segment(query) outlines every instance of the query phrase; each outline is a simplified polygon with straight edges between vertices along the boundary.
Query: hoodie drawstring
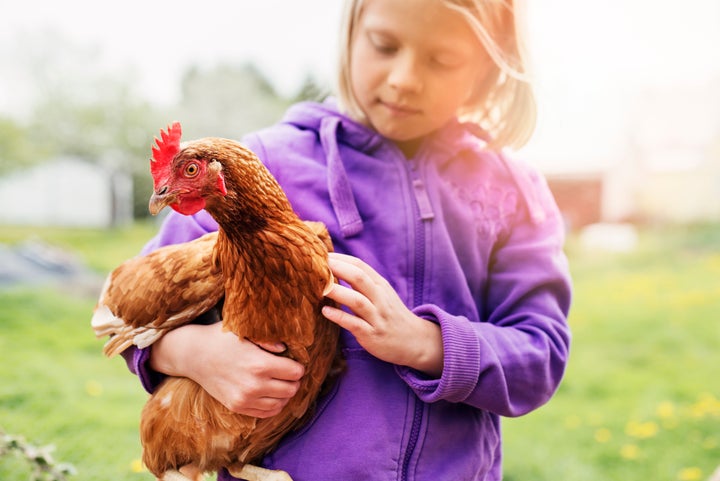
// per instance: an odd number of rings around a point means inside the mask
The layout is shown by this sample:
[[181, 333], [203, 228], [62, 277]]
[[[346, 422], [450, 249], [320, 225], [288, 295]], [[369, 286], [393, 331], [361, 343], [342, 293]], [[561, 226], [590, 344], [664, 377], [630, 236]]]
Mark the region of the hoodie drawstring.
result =
[[327, 159], [328, 177], [328, 189], [331, 202], [343, 236], [347, 238], [359, 234], [363, 228], [363, 224], [344, 166], [340, 157], [337, 141], [337, 130], [341, 120], [333, 115], [322, 119], [320, 129], [320, 140]]

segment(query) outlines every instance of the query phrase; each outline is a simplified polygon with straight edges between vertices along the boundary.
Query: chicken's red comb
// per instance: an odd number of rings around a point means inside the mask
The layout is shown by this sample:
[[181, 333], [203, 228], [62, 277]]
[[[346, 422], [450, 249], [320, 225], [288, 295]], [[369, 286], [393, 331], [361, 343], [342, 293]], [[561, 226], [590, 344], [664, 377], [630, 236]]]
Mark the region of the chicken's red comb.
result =
[[168, 172], [171, 161], [180, 150], [180, 140], [182, 132], [181, 126], [179, 122], [174, 122], [167, 127], [167, 132], [160, 130], [160, 139], [155, 137], [156, 146], [152, 146], [151, 175], [156, 182], [163, 172]]

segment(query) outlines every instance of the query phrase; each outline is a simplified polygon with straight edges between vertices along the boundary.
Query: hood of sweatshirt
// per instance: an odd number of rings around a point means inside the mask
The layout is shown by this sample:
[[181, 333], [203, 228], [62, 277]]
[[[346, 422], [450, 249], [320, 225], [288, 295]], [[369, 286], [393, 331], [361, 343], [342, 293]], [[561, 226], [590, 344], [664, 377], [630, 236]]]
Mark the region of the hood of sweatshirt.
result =
[[[291, 107], [286, 113], [282, 121], [304, 130], [311, 130], [317, 133], [328, 163], [328, 188], [335, 213], [344, 237], [352, 237], [362, 232], [363, 224], [340, 154], [339, 144], [344, 144], [355, 150], [371, 155], [382, 147], [394, 144], [370, 128], [339, 112], [336, 100], [331, 97], [322, 103], [310, 102], [301, 102]], [[537, 223], [544, 221], [544, 210], [534, 195], [535, 190], [531, 185], [533, 181], [522, 168], [517, 168], [516, 162], [509, 161], [502, 152], [491, 152], [486, 148], [489, 137], [487, 133], [474, 123], [462, 122], [454, 119], [425, 139], [418, 152], [418, 157], [427, 149], [432, 150], [434, 159], [440, 167], [465, 153], [473, 155], [480, 161], [488, 155], [499, 155], [516, 183], [533, 221]]]

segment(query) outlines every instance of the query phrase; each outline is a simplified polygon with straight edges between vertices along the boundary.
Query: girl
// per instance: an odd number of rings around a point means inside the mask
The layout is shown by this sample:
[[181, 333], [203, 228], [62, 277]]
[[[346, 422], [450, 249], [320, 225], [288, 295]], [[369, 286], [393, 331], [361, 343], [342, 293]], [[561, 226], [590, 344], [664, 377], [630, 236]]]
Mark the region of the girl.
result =
[[[505, 159], [499, 149], [522, 145], [534, 127], [534, 105], [524, 66], [513, 0], [351, 0], [346, 4], [337, 101], [294, 105], [279, 124], [246, 137], [244, 142], [263, 160], [282, 185], [301, 218], [324, 221], [332, 235], [336, 253], [329, 258], [334, 274], [344, 282], [327, 295], [345, 308], [326, 308], [326, 317], [344, 328], [342, 342], [348, 369], [320, 402], [315, 418], [299, 432], [291, 434], [264, 461], [264, 466], [288, 471], [295, 481], [412, 480], [501, 480], [500, 416], [520, 416], [548, 402], [562, 378], [568, 354], [569, 333], [566, 321], [570, 300], [570, 282], [563, 250], [563, 226], [555, 204], [543, 179], [527, 166]], [[233, 411], [260, 417], [275, 415], [295, 392], [303, 367], [291, 360], [276, 355], [284, 346], [260, 346], [221, 331], [219, 324], [177, 328], [149, 349], [127, 352], [130, 364], [150, 392], [165, 375], [191, 377]], [[203, 211], [190, 218], [171, 213], [146, 251], [171, 243], [187, 241], [217, 227]], [[223, 471], [220, 480], [233, 479]]]

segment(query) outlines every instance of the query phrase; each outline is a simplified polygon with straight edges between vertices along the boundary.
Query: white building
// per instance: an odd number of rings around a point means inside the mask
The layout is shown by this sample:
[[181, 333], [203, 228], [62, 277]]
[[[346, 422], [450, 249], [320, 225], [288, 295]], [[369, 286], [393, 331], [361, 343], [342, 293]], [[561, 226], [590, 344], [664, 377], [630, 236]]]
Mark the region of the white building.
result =
[[132, 179], [127, 173], [113, 172], [100, 166], [72, 158], [59, 158], [25, 170], [12, 172], [0, 180], [0, 224], [13, 225], [30, 225], [82, 227], [109, 227], [125, 224], [132, 221]]

